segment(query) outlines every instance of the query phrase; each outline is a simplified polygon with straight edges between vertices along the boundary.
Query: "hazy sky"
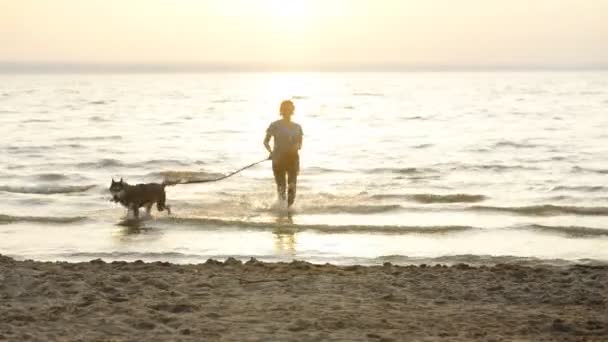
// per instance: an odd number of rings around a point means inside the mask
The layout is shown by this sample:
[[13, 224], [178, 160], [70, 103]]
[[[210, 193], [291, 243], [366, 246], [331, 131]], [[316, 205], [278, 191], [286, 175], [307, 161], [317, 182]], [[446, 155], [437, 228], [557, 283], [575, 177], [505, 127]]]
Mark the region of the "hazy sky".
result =
[[34, 63], [207, 65], [211, 64], [252, 68], [341, 68], [413, 66], [462, 66], [466, 67], [503, 66], [586, 67], [608, 65], [608, 0], [0, 0], [0, 62]]

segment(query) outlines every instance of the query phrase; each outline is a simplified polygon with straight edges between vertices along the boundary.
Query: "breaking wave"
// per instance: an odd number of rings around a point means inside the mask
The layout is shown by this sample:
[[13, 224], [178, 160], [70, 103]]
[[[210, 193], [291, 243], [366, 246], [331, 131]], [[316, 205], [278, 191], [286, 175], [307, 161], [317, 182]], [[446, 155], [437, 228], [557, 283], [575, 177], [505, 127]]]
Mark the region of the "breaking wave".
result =
[[230, 227], [251, 229], [280, 231], [289, 230], [299, 231], [310, 230], [322, 232], [333, 233], [361, 232], [374, 233], [396, 234], [417, 233], [426, 233], [431, 234], [457, 232], [480, 229], [472, 226], [409, 226], [387, 225], [382, 226], [370, 225], [336, 225], [314, 224], [290, 224], [271, 222], [262, 222], [235, 220], [227, 220], [214, 218], [194, 217], [165, 217], [154, 220], [153, 222], [164, 223], [162, 222], [199, 226], [208, 229]]
[[[87, 252], [61, 253], [45, 256], [42, 260], [66, 260], [80, 262], [100, 262], [96, 259], [101, 259], [107, 262], [132, 262], [140, 260], [149, 264], [160, 263], [165, 266], [169, 263], [181, 264], [204, 263], [215, 263], [232, 258], [245, 263], [250, 262], [290, 262], [294, 264], [308, 263], [317, 264], [330, 264], [346, 266], [350, 265], [361, 266], [376, 266], [389, 264], [398, 265], [423, 265], [427, 266], [442, 265], [451, 266], [462, 264], [473, 266], [494, 266], [509, 270], [512, 265], [533, 267], [538, 266], [576, 267], [583, 268], [588, 267], [608, 269], [608, 263], [602, 260], [586, 259], [569, 260], [563, 259], [543, 259], [531, 257], [478, 255], [467, 254], [463, 255], [450, 255], [438, 257], [415, 257], [404, 255], [387, 255], [375, 257], [337, 257], [315, 255], [301, 256], [297, 259], [289, 256], [279, 255], [249, 255], [227, 254], [220, 255], [212, 254], [198, 254], [175, 252], [114, 252]], [[19, 260], [19, 256], [14, 256], [15, 260]], [[258, 268], [263, 264], [256, 263]]]
[[177, 252], [115, 252], [87, 252], [63, 253], [52, 255], [50, 260], [63, 259], [78, 261], [91, 261], [101, 259], [110, 262], [131, 262], [139, 260], [149, 263], [161, 263], [165, 266], [167, 262], [178, 264], [207, 263], [215, 263], [232, 258], [245, 262], [259, 261], [264, 262], [290, 262], [301, 265], [302, 261], [314, 264], [325, 264], [367, 266], [382, 265], [388, 263], [396, 265], [442, 265], [453, 266], [459, 264], [465, 264], [473, 266], [484, 266], [509, 267], [509, 265], [528, 266], [560, 266], [583, 267], [594, 267], [608, 268], [608, 263], [600, 260], [586, 259], [571, 260], [559, 259], [542, 259], [531, 257], [476, 255], [451, 255], [439, 257], [415, 257], [404, 255], [387, 255], [370, 258], [362, 257], [342, 257], [338, 258], [314, 255], [296, 259], [288, 256], [274, 255], [245, 255], [227, 254], [223, 255], [201, 254], [193, 254]]
[[[600, 260], [586, 259], [571, 260], [559, 259], [543, 259], [531, 257], [506, 256], [476, 255], [468, 254], [466, 255], [450, 255], [432, 258], [422, 257], [413, 257], [402, 255], [390, 255], [377, 257], [370, 260], [372, 264], [382, 264], [388, 262], [398, 265], [418, 265], [422, 264], [431, 265], [435, 265], [439, 264], [446, 265], [466, 264], [474, 266], [512, 265], [527, 266], [565, 266], [578, 265], [581, 267], [589, 266], [608, 267], [608, 263]], [[368, 263], [359, 261], [358, 263], [364, 265]]]
[[126, 261], [145, 260], [149, 262], [153, 262], [163, 260], [170, 260], [175, 261], [181, 259], [199, 259], [203, 262], [208, 257], [201, 255], [180, 253], [178, 252], [76, 252], [72, 253], [63, 253], [58, 255], [59, 257], [66, 258], [73, 258], [81, 260], [84, 259], [97, 259], [99, 258], [109, 260], [124, 260]]

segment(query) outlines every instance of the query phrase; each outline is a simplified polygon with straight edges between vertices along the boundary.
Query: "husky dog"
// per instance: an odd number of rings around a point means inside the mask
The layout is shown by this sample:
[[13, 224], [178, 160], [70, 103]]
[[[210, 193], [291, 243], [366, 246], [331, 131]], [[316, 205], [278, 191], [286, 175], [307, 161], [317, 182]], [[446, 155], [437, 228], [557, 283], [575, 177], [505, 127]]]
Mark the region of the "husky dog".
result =
[[157, 210], [160, 211], [167, 209], [168, 214], [171, 214], [170, 206], [166, 204], [166, 198], [165, 187], [173, 184], [163, 183], [153, 183], [130, 185], [121, 178], [120, 181], [116, 181], [112, 180], [109, 190], [112, 195], [112, 201], [120, 203], [125, 207], [132, 210], [136, 219], [139, 218], [139, 208], [145, 207], [148, 216], [154, 203], [157, 203]]

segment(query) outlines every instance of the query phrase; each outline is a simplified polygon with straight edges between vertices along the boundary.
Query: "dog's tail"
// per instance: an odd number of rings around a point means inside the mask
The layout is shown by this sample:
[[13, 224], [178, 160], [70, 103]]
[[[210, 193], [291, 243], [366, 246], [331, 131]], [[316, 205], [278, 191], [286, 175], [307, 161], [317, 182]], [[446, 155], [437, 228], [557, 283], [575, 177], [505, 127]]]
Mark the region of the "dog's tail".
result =
[[173, 186], [181, 183], [178, 181], [170, 181], [166, 180], [161, 183], [161, 184], [163, 188], [169, 186]]

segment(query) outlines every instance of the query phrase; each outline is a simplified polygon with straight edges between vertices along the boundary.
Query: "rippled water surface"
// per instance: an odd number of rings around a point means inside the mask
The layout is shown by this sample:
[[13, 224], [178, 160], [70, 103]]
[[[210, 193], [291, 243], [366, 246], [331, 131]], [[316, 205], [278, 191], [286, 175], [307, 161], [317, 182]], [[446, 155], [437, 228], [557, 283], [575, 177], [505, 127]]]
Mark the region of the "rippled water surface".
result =
[[[305, 259], [315, 262], [353, 263], [406, 262], [426, 259], [472, 261], [493, 257], [608, 261], [608, 72], [527, 72], [451, 73], [247, 73], [183, 74], [0, 75], [0, 254], [45, 260], [134, 259], [197, 262], [210, 257], [255, 257], [265, 260]], [[109, 201], [108, 187], [113, 176], [133, 183], [162, 181], [165, 177], [183, 179], [211, 179], [266, 157], [262, 142], [267, 125], [277, 118], [278, 103], [289, 97], [296, 103], [295, 120], [302, 125], [305, 133], [297, 206], [289, 213], [277, 206], [269, 161], [220, 182], [169, 187], [167, 191], [174, 215], [153, 212], [153, 217], [136, 224], [125, 224], [125, 209]]]

